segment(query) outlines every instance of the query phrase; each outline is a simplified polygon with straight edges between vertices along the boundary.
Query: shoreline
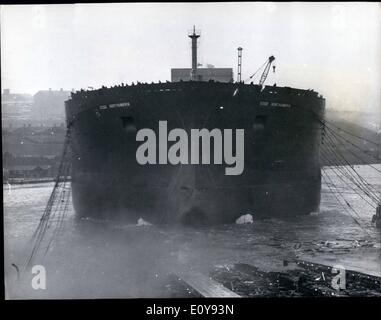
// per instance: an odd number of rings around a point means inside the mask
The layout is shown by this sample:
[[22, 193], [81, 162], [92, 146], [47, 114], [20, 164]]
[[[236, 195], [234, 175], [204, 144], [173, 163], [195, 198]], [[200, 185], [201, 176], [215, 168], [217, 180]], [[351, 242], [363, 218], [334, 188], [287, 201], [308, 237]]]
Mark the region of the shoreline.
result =
[[[3, 181], [3, 186], [8, 184], [13, 185], [32, 184], [38, 183], [55, 182], [55, 178], [37, 178], [37, 179], [19, 180], [13, 180]], [[67, 181], [71, 181], [70, 177]]]

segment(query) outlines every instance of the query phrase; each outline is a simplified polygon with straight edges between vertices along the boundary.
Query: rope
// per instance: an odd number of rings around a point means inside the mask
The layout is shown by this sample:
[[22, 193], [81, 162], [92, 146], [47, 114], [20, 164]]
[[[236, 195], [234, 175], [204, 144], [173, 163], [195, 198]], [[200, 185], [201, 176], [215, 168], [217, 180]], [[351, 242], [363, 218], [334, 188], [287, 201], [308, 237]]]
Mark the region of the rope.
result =
[[[353, 151], [347, 148], [345, 144], [341, 141], [340, 140], [340, 136], [332, 130], [329, 132], [336, 140], [340, 145], [344, 146], [345, 149], [355, 157], [359, 160], [363, 162], [364, 164], [369, 166], [378, 172], [381, 173], [381, 170], [380, 170], [372, 165], [373, 164], [369, 164], [365, 163], [368, 162], [363, 158], [354, 153]], [[369, 154], [362, 150], [364, 152], [368, 155], [370, 155]]]
[[[348, 187], [354, 191], [356, 195], [360, 196], [368, 205], [374, 208], [376, 208], [376, 206], [359, 193], [358, 193], [356, 189], [351, 186], [342, 176], [342, 174], [337, 173], [337, 169], [334, 167], [330, 167], [330, 171], [331, 169], [335, 175]], [[327, 159], [325, 155], [321, 154], [325, 161]], [[340, 189], [339, 188], [336, 184], [335, 187], [336, 189]]]
[[[344, 168], [342, 169], [347, 171], [350, 177], [347, 176], [352, 182], [356, 184], [359, 188], [376, 202], [376, 204], [380, 202], [381, 198], [378, 196], [378, 192], [370, 185], [364, 180], [347, 160], [344, 155], [337, 150], [333, 141], [329, 135], [327, 135], [328, 140], [327, 143], [328, 147], [327, 151], [330, 151], [333, 155], [333, 159], [337, 159], [336, 165], [338, 165], [341, 170], [340, 165], [343, 165], [340, 161], [341, 158], [344, 162]], [[354, 174], [350, 171], [353, 170]]]
[[331, 122], [327, 120], [324, 121], [330, 124], [328, 125], [330, 125], [343, 132], [347, 134], [357, 138], [364, 141], [371, 143], [379, 147], [381, 147], [381, 144], [375, 142], [371, 140], [367, 139], [363, 137], [358, 136], [342, 128], [337, 126]]
[[[48, 251], [59, 230], [62, 229], [63, 220], [66, 214], [68, 207], [68, 200], [71, 192], [65, 192], [66, 186], [70, 172], [71, 165], [70, 164], [69, 157], [70, 131], [71, 125], [69, 125], [66, 135], [61, 160], [55, 181], [53, 189], [43, 213], [38, 226], [32, 236], [32, 240], [33, 246], [30, 254], [24, 266], [25, 270], [30, 267], [38, 253], [47, 231], [51, 226], [52, 220], [58, 213], [58, 218], [51, 238], [45, 250], [45, 256]], [[58, 197], [58, 206], [55, 204]]]
[[319, 119], [319, 120], [325, 127], [325, 128], [331, 132], [332, 132], [343, 140], [351, 145], [357, 149], [358, 149], [367, 155], [377, 160], [381, 160], [381, 158], [379, 158], [368, 153], [360, 147], [344, 137], [336, 132], [334, 132], [332, 128], [328, 127], [325, 123], [325, 122]]
[[[340, 195], [344, 202], [351, 211], [355, 213], [357, 217], [361, 220], [360, 216], [354, 208], [346, 201], [344, 196], [342, 195], [340, 191], [336, 190], [336, 192], [332, 189], [327, 180], [327, 178], [334, 187], [335, 185], [329, 176], [325, 171], [324, 169], [322, 170], [323, 176], [322, 174], [323, 178], [326, 182], [327, 187], [329, 188], [332, 194], [336, 199], [337, 201], [344, 209], [345, 210], [346, 208], [340, 200], [336, 194]], [[369, 233], [361, 223], [352, 215], [348, 212], [349, 214], [358, 226], [367, 234], [370, 239], [371, 235]]]
[[245, 81], [252, 79], [268, 62], [268, 60], [266, 60], [264, 64], [257, 69], [249, 78], [245, 79]]
[[[381, 160], [381, 159], [370, 154], [369, 154], [359, 146], [348, 139], [344, 137], [335, 130], [327, 125], [326, 120], [322, 120], [318, 114], [300, 105], [301, 109], [311, 114], [313, 118], [321, 124], [322, 134], [322, 139], [321, 143], [324, 145], [327, 141], [327, 148], [325, 151], [322, 147], [320, 155], [327, 160], [331, 160], [337, 167], [332, 170], [342, 181], [344, 176], [354, 183], [372, 202], [375, 202], [376, 206], [381, 202], [377, 191], [369, 184], [362, 177], [353, 167], [339, 150], [337, 150], [335, 140], [345, 147], [342, 141], [348, 143], [367, 155], [377, 160]], [[323, 176], [324, 180], [330, 179], [332, 185], [336, 187], [336, 193], [332, 190], [331, 186], [327, 184], [328, 187], [339, 203], [341, 204], [336, 194], [337, 193], [342, 197], [347, 207], [358, 216], [360, 216], [345, 199], [340, 191], [328, 176], [324, 169], [322, 169], [324, 174]], [[378, 146], [380, 145], [368, 139], [352, 134], [350, 135]], [[381, 172], [379, 169], [369, 164], [365, 164], [378, 172]], [[348, 132], [341, 128], [330, 124], [334, 127], [348, 134]], [[345, 182], [345, 184], [353, 190], [355, 189], [350, 184]], [[352, 216], [356, 223], [364, 229], [358, 221]], [[365, 200], [363, 196], [360, 195], [360, 193], [355, 191], [355, 193]], [[369, 205], [374, 208], [375, 206], [366, 200]], [[365, 162], [366, 162], [362, 157], [355, 156]], [[327, 155], [329, 154], [334, 156], [332, 158]], [[327, 140], [323, 139], [327, 135]], [[355, 154], [352, 151], [351, 154]], [[370, 234], [366, 231], [368, 235]]]

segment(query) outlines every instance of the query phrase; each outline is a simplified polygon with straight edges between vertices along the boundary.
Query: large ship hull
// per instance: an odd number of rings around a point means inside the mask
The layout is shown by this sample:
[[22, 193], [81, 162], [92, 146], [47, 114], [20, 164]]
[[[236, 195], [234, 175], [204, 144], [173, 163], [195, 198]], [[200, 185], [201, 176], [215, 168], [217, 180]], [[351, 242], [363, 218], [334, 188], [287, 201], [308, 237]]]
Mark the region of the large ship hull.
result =
[[[171, 83], [118, 87], [87, 92], [71, 99], [66, 104], [67, 121], [71, 131], [72, 160], [73, 164], [72, 181], [73, 201], [76, 213], [80, 216], [90, 216], [100, 218], [122, 218], [135, 223], [139, 217], [153, 223], [171, 223], [208, 224], [232, 222], [242, 214], [251, 213], [255, 216], [269, 217], [274, 216], [292, 216], [319, 211], [321, 178], [319, 161], [320, 127], [316, 117], [322, 117], [324, 110], [324, 100], [315, 92], [279, 87], [266, 87], [263, 91], [260, 86], [226, 83], [198, 82]], [[180, 128], [189, 133], [191, 129], [244, 129], [244, 169], [241, 175], [225, 175], [226, 164], [197, 164], [152, 164], [140, 165], [136, 159], [136, 150], [142, 142], [136, 142], [136, 130], [149, 127], [159, 135], [158, 128], [159, 121], [167, 121], [168, 129]]]

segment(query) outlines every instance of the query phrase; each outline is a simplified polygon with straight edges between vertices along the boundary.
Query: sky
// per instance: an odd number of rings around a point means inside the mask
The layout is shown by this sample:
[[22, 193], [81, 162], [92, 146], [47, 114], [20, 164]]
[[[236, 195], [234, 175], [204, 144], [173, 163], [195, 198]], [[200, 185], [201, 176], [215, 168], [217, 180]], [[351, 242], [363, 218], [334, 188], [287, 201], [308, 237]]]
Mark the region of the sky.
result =
[[[1, 72], [2, 88], [8, 88], [13, 92], [33, 94], [42, 89], [63, 89], [67, 90], [135, 82], [152, 82], [170, 80], [170, 68], [191, 67], [190, 40], [186, 33], [195, 25], [201, 32], [198, 54], [200, 64], [212, 64], [216, 67], [232, 67], [236, 78], [237, 62], [237, 47], [243, 47], [242, 78], [246, 79], [265, 62], [270, 55], [275, 55], [276, 73], [270, 72], [266, 84], [316, 90], [326, 98], [328, 108], [343, 110], [381, 111], [381, 3], [243, 3], [139, 3], [39, 5], [1, 5]], [[259, 81], [260, 73], [254, 81]]]

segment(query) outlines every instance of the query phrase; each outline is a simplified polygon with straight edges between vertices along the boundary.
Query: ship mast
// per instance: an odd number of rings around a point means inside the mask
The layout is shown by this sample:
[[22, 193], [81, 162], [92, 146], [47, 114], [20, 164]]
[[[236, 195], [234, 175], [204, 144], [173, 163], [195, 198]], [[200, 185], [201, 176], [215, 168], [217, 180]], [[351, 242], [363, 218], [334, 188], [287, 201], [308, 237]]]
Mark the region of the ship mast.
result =
[[243, 51], [242, 47], [238, 47], [238, 60], [237, 77], [237, 82], [241, 83], [241, 77], [242, 69], [241, 71], [242, 65], [242, 49]]
[[191, 76], [191, 80], [197, 80], [197, 40], [200, 36], [200, 33], [195, 31], [195, 26], [193, 26], [193, 32], [187, 35], [192, 39], [192, 63]]

